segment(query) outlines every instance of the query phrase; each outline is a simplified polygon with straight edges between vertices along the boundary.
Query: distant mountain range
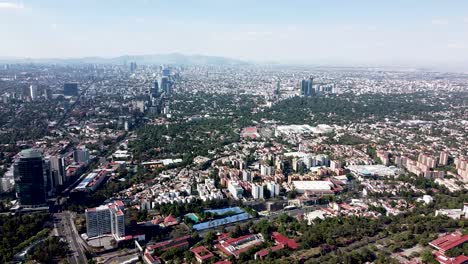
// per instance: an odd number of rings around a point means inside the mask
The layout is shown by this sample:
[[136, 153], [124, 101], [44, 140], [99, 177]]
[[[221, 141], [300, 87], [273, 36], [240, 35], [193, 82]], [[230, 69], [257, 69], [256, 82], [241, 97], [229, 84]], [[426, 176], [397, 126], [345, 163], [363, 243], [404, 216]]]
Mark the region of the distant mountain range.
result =
[[245, 61], [223, 57], [216, 56], [194, 55], [188, 55], [176, 53], [172, 53], [168, 54], [140, 55], [127, 55], [109, 58], [97, 57], [67, 58], [29, 58], [7, 57], [0, 57], [0, 63], [46, 63], [69, 64], [121, 64], [135, 62], [140, 65], [157, 64], [167, 64], [190, 65], [247, 65], [251, 63]]

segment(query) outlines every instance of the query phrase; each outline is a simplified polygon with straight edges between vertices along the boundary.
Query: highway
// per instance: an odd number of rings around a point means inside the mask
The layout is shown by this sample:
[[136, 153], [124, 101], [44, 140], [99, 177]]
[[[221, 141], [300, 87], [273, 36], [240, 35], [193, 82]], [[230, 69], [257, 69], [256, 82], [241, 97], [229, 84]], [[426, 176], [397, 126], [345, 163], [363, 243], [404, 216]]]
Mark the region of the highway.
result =
[[58, 213], [54, 214], [54, 224], [57, 230], [58, 235], [66, 239], [69, 245], [71, 253], [68, 256], [68, 262], [73, 264], [87, 263], [87, 259], [80, 241], [79, 235], [73, 227], [74, 227], [73, 221], [69, 212]]

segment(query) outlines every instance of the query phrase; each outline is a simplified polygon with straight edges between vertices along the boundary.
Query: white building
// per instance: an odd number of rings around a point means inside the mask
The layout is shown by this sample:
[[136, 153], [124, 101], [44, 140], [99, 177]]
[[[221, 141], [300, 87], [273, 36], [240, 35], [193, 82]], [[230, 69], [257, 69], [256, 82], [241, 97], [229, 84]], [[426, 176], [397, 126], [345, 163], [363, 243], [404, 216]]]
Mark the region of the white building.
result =
[[256, 184], [252, 184], [252, 197], [255, 199], [262, 199], [264, 198], [263, 193], [263, 186], [261, 185]]
[[251, 173], [249, 171], [245, 170], [243, 170], [242, 173], [243, 181], [251, 182], [252, 180]]
[[229, 181], [228, 185], [228, 189], [231, 194], [232, 195], [234, 199], [241, 199], [242, 197], [243, 192], [243, 188], [241, 187], [237, 181]]
[[271, 198], [276, 197], [279, 195], [279, 184], [278, 184], [274, 182], [267, 182], [266, 186], [270, 193], [270, 196]]
[[273, 175], [273, 167], [268, 165], [262, 164], [260, 167], [260, 171], [261, 175], [269, 176]]
[[112, 203], [94, 208], [89, 208], [85, 210], [86, 221], [87, 231], [87, 235], [89, 238], [98, 237], [103, 235], [112, 234], [116, 238], [120, 238], [125, 236], [125, 217], [123, 212], [124, 208], [122, 201], [116, 201]]
[[329, 181], [293, 181], [292, 183], [298, 193], [303, 193], [307, 191], [322, 192], [327, 192], [331, 191], [333, 187], [333, 183]]
[[33, 100], [33, 101], [37, 99], [38, 95], [38, 90], [36, 85], [30, 85], [30, 88], [29, 86], [31, 100]]

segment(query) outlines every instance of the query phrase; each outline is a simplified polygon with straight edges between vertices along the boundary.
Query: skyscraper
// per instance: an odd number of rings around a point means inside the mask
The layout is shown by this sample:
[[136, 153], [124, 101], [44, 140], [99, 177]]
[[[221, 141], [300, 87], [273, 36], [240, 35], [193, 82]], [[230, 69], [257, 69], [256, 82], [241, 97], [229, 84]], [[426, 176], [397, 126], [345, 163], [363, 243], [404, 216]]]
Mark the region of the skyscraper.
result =
[[154, 83], [153, 87], [150, 90], [150, 96], [153, 98], [157, 98], [159, 95], [159, 85], [157, 79]]
[[38, 89], [36, 85], [30, 85], [30, 88], [29, 86], [31, 100], [33, 100], [33, 101], [37, 99], [38, 95]]
[[85, 210], [86, 221], [87, 229], [87, 234], [90, 238], [94, 237], [98, 237], [107, 234], [111, 234], [117, 238], [125, 236], [125, 216], [123, 212], [124, 208], [124, 204], [119, 200], [118, 200], [111, 203], [94, 208], [89, 208]]
[[58, 185], [62, 185], [65, 183], [66, 179], [65, 165], [65, 161], [63, 157], [56, 156], [52, 156], [51, 155], [50, 160], [51, 173], [55, 183]]
[[33, 149], [22, 150], [19, 155], [19, 159], [14, 163], [14, 174], [16, 186], [16, 192], [20, 205], [24, 207], [38, 207], [46, 205], [46, 176], [44, 162], [42, 154], [38, 151]]
[[63, 92], [64, 96], [78, 96], [78, 84], [76, 83], [65, 83], [63, 88]]
[[88, 163], [90, 159], [89, 155], [89, 151], [84, 147], [76, 149], [73, 155], [74, 159], [75, 162], [80, 163], [88, 164]]
[[137, 69], [137, 65], [136, 62], [131, 62], [130, 64], [130, 68], [131, 72], [133, 72]]
[[312, 96], [315, 94], [315, 90], [313, 87], [313, 79], [311, 76], [309, 79], [303, 80], [301, 82], [301, 95], [305, 96], [307, 97]]
[[167, 95], [170, 95], [171, 93], [172, 84], [167, 76], [163, 76], [161, 79], [161, 88], [163, 92]]

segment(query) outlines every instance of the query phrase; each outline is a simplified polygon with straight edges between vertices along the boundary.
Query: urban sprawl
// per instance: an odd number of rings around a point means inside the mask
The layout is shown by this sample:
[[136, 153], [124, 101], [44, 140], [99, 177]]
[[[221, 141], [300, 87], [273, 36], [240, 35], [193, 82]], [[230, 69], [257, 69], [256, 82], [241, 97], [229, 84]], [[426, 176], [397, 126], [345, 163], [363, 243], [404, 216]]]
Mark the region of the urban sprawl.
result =
[[124, 65], [70, 64], [4, 64], [0, 70], [0, 165], [0, 262], [83, 263], [374, 263], [468, 263], [468, 75], [417, 70], [374, 68], [317, 68], [311, 67], [236, 65], [146, 65], [129, 62]]

